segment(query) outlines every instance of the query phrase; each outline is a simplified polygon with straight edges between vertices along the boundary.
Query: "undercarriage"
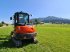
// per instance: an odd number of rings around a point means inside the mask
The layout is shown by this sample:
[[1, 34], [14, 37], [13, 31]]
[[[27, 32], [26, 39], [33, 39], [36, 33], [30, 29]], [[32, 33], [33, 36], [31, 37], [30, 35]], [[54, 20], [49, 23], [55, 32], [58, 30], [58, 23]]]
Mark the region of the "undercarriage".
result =
[[23, 45], [25, 41], [33, 43], [37, 44], [36, 43], [38, 42], [35, 36], [36, 36], [36, 33], [30, 33], [26, 34], [13, 34], [11, 37], [12, 42], [13, 40], [14, 45], [18, 47]]

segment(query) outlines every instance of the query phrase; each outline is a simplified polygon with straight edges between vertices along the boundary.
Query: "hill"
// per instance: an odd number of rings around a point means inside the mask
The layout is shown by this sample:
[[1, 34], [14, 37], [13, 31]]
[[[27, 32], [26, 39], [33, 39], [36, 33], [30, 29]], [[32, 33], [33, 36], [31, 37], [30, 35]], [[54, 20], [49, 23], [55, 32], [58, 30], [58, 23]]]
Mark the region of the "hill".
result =
[[30, 20], [34, 21], [36, 19], [39, 21], [41, 21], [47, 23], [55, 23], [59, 24], [66, 23], [70, 24], [70, 19], [66, 19], [53, 16], [47, 16], [49, 17], [44, 17], [32, 19]]

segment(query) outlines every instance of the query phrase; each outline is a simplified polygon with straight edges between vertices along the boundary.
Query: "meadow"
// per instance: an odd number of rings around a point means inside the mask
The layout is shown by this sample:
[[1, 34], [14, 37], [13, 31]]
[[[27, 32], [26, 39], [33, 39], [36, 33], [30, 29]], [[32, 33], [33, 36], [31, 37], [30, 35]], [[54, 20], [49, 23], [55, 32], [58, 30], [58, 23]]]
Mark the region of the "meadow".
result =
[[29, 43], [30, 44], [26, 44], [19, 48], [12, 46], [11, 41], [8, 40], [8, 39], [10, 35], [10, 33], [13, 29], [13, 27], [11, 26], [4, 27], [0, 28], [0, 52], [70, 52], [70, 25], [68, 24], [42, 24], [44, 25], [39, 25], [35, 26], [38, 34], [37, 33], [37, 37], [38, 43], [37, 44], [33, 44]]

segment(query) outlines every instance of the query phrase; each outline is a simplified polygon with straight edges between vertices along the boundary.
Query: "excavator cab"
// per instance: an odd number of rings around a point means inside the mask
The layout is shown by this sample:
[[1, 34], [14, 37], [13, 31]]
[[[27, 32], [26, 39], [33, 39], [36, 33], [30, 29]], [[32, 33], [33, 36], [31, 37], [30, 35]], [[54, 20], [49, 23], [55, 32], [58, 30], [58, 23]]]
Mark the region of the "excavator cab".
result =
[[29, 14], [27, 13], [20, 12], [16, 12], [14, 16], [14, 25], [17, 26], [23, 26], [29, 24]]
[[22, 41], [23, 42], [22, 40], [29, 40], [28, 39], [35, 43], [37, 43], [36, 36], [37, 33], [34, 26], [32, 25], [30, 25], [29, 19], [30, 15], [28, 13], [22, 12], [16, 12], [13, 17], [9, 18], [12, 19], [13, 19], [14, 23], [14, 29], [11, 33], [11, 38], [13, 42], [14, 42], [16, 46], [18, 46], [22, 45]]

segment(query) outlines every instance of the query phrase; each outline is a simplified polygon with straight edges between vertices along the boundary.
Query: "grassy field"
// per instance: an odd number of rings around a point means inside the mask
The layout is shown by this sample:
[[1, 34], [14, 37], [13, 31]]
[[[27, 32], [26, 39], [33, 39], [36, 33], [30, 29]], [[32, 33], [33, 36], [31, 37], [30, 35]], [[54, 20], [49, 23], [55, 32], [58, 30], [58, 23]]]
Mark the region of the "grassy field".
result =
[[38, 32], [37, 36], [38, 42], [37, 44], [27, 44], [20, 48], [12, 47], [11, 42], [6, 39], [7, 37], [8, 39], [8, 35], [9, 36], [11, 31], [13, 28], [11, 26], [0, 28], [0, 52], [70, 52], [70, 25], [66, 24], [61, 24], [63, 25], [57, 24], [43, 24], [45, 25], [40, 25], [36, 26], [37, 32]]

